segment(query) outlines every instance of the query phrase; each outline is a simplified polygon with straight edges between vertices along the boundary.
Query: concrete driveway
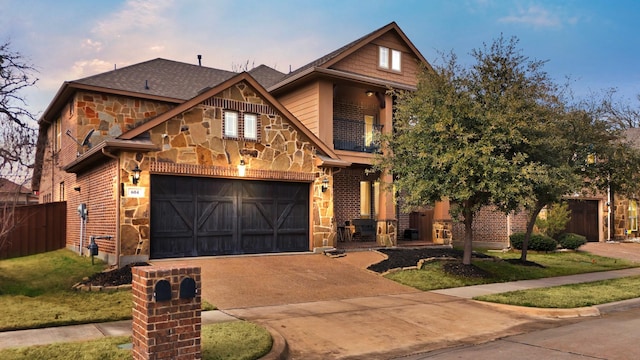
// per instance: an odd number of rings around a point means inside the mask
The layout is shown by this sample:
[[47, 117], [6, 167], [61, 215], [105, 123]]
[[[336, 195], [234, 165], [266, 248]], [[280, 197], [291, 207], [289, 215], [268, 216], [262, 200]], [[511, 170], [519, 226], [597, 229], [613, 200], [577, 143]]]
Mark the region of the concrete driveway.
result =
[[386, 279], [365, 269], [370, 264], [377, 263], [385, 258], [381, 253], [371, 251], [348, 253], [346, 257], [332, 258], [318, 254], [267, 255], [252, 256], [216, 257], [153, 261], [159, 264], [184, 264], [201, 267], [204, 299], [223, 310], [252, 307], [258, 307], [375, 296], [414, 293], [419, 291]]
[[285, 338], [289, 348], [289, 359], [384, 359], [461, 344], [477, 343], [520, 333], [541, 326], [556, 326], [557, 321], [542, 320], [526, 314], [500, 311], [480, 303], [451, 296], [419, 291], [396, 283], [366, 269], [369, 264], [381, 261], [385, 257], [378, 252], [366, 251], [347, 253], [346, 257], [332, 258], [317, 254], [273, 255], [187, 259], [155, 262], [199, 266], [202, 270], [203, 298], [219, 307], [222, 311], [237, 318], [254, 322], [275, 330]]
[[579, 248], [579, 250], [588, 252], [596, 255], [613, 258], [624, 259], [635, 262], [640, 262], [640, 243], [630, 242], [631, 243], [609, 242], [589, 242]]

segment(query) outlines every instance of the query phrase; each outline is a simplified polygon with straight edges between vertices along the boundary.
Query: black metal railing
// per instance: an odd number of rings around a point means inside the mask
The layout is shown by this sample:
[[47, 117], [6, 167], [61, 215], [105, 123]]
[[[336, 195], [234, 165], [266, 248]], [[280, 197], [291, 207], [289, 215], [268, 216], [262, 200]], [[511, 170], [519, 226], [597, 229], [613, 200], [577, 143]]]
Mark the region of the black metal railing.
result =
[[359, 152], [374, 153], [379, 151], [379, 147], [376, 142], [377, 134], [381, 132], [382, 128], [381, 124], [375, 124], [367, 126], [365, 122], [361, 121], [337, 118], [334, 118], [333, 126], [334, 138], [334, 149], [339, 150], [345, 150]]

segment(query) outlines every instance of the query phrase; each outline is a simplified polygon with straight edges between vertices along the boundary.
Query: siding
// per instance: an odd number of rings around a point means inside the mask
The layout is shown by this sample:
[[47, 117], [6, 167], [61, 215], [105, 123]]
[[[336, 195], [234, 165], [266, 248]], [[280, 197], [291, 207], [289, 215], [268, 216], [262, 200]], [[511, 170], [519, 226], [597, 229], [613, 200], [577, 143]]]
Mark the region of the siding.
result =
[[283, 97], [278, 99], [287, 109], [311, 131], [317, 136], [320, 136], [319, 131], [319, 85], [317, 82], [313, 82]]
[[[418, 60], [410, 51], [408, 47], [402, 42], [400, 37], [394, 33], [388, 33], [364, 46], [360, 49], [332, 66], [333, 69], [349, 72], [391, 81], [414, 86], [417, 85], [417, 77], [419, 70]], [[378, 46], [382, 46], [401, 51], [402, 55], [401, 73], [378, 68]]]

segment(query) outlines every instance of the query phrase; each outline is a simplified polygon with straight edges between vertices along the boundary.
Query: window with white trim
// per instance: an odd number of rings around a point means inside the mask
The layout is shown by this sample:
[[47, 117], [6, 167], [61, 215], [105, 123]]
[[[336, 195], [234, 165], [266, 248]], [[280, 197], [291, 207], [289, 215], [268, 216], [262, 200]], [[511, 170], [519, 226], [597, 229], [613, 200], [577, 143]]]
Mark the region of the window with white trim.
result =
[[402, 55], [401, 51], [393, 49], [388, 48], [383, 46], [379, 46], [379, 67], [383, 69], [392, 70], [398, 72], [402, 70], [401, 64], [402, 62]]
[[225, 137], [229, 137], [238, 138], [238, 112], [232, 111], [224, 111], [224, 133]]
[[257, 124], [258, 120], [256, 114], [245, 113], [243, 117], [244, 123], [244, 139], [251, 140], [257, 140]]
[[380, 46], [379, 49], [379, 67], [386, 69], [390, 68], [389, 67], [389, 49], [385, 47]]
[[395, 71], [401, 71], [401, 52], [397, 50], [391, 50], [391, 69]]

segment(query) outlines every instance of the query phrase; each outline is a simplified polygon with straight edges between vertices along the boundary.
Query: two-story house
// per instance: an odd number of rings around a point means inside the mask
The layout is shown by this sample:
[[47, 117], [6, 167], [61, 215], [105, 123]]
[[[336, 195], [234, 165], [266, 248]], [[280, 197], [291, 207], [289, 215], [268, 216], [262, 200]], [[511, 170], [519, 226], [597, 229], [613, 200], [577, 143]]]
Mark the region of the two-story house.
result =
[[368, 172], [378, 148], [375, 133], [393, 131], [393, 98], [388, 89], [414, 90], [419, 69], [428, 63], [395, 22], [391, 23], [286, 75], [264, 65], [247, 72], [237, 73], [162, 59], [152, 60], [73, 81], [65, 82], [41, 117], [33, 185], [42, 202], [67, 201], [67, 246], [83, 253], [92, 236], [99, 247], [99, 256], [116, 265], [157, 258], [233, 254], [307, 251], [328, 247], [340, 247], [353, 237], [383, 246], [396, 244], [406, 228], [415, 228], [425, 240], [439, 241], [450, 233], [446, 202], [413, 214], [398, 214], [389, 175]]

